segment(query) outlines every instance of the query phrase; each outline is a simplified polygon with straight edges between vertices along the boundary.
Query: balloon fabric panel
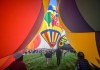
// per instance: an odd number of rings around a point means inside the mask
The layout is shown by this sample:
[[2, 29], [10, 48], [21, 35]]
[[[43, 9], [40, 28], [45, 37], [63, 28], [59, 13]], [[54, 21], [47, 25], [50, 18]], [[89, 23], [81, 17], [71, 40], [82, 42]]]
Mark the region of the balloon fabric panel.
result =
[[93, 1], [89, 0], [88, 1], [86, 0], [75, 0], [75, 1], [77, 5], [78, 9], [80, 12], [82, 16], [88, 24], [88, 25], [94, 29], [96, 31], [100, 31], [100, 27], [99, 22], [100, 24], [100, 1], [98, 0], [91, 0]]
[[44, 13], [43, 15], [44, 10], [43, 12], [43, 6], [41, 6], [40, 12], [38, 17], [37, 18], [37, 19], [34, 24], [34, 25], [30, 31], [28, 35], [21, 45], [20, 46], [16, 51], [18, 51], [22, 49], [29, 44], [29, 43], [37, 34], [41, 24], [43, 17]]
[[36, 49], [39, 45], [41, 41], [40, 35], [39, 34], [33, 39], [32, 40], [26, 47], [26, 48], [31, 50], [32, 49]]
[[62, 20], [64, 23], [67, 28], [68, 26], [68, 30], [69, 29], [73, 32], [86, 32], [90, 31], [93, 32], [94, 31], [87, 23], [81, 15], [76, 5], [75, 0], [62, 0], [60, 3], [60, 7], [59, 5], [60, 11], [60, 15], [62, 19]]
[[[2, 47], [0, 47], [0, 49], [3, 49], [0, 52], [1, 56], [0, 54], [0, 70], [1, 70], [5, 68], [12, 62], [12, 58], [11, 58], [8, 59], [8, 56], [9, 54], [13, 54], [15, 51], [19, 51], [23, 49], [28, 44], [31, 39], [30, 38], [34, 37], [36, 32], [38, 31], [41, 24], [40, 24], [44, 14], [46, 12], [49, 2], [49, 0], [18, 0], [20, 1], [16, 0], [12, 1], [13, 0], [8, 1], [10, 0], [1, 0], [0, 3], [0, 7], [1, 9], [0, 14], [2, 18], [0, 19], [0, 23], [2, 23], [0, 27], [1, 32], [2, 32], [0, 36], [1, 40], [0, 41], [2, 43], [0, 43]], [[9, 62], [5, 61], [7, 60], [3, 58], [6, 58], [9, 60]], [[35, 28], [34, 30], [33, 26], [36, 27], [37, 27], [37, 29]], [[33, 37], [31, 33], [32, 32], [34, 33]], [[36, 17], [40, 16], [40, 18], [38, 18]], [[38, 22], [37, 18], [38, 19], [40, 20]], [[42, 7], [42, 3], [43, 1], [43, 5]], [[28, 40], [27, 42], [24, 40]], [[44, 7], [45, 11], [43, 9]], [[37, 26], [38, 24], [38, 28]], [[2, 69], [1, 68], [2, 65]], [[39, 14], [40, 13], [42, 14]], [[9, 49], [10, 48], [12, 49]]]
[[95, 32], [91, 32], [89, 33], [67, 33], [67, 37], [69, 42], [74, 49], [78, 52], [81, 51], [85, 54], [85, 58], [88, 59], [89, 62], [94, 64], [100, 67], [100, 66], [96, 59], [99, 59], [100, 60], [99, 54], [98, 51], [95, 40], [96, 40], [95, 36]]
[[[36, 20], [40, 10], [41, 6], [41, 4], [42, 4], [40, 0], [21, 0], [17, 1], [19, 0], [10, 1], [6, 0], [2, 0], [0, 3], [1, 10], [0, 14], [2, 18], [0, 21], [1, 24], [2, 22], [0, 29], [1, 31], [2, 29], [1, 33], [2, 32], [0, 36], [1, 40], [1, 42], [0, 40], [1, 44], [2, 48], [1, 46], [0, 49], [3, 49], [0, 52], [1, 56], [0, 54], [0, 59], [1, 58], [13, 53], [15, 51], [16, 51], [25, 39], [30, 31]], [[12, 49], [9, 49], [10, 48]]]
[[[61, 18], [60, 14], [59, 15], [58, 14], [60, 23], [65, 31], [67, 32], [71, 32], [65, 25]], [[58, 12], [60, 13], [60, 11]]]

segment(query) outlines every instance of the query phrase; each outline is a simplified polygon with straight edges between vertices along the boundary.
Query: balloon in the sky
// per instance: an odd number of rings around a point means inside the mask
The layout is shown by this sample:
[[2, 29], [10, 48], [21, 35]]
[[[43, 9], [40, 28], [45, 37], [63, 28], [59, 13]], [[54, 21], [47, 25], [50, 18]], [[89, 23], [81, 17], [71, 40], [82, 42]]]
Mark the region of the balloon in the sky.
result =
[[55, 45], [57, 41], [61, 35], [62, 31], [62, 28], [59, 22], [58, 15], [57, 7], [52, 5], [49, 5], [47, 12], [44, 17], [43, 23], [41, 24], [43, 24], [40, 30], [41, 34], [43, 37], [47, 42], [50, 46], [51, 47], [53, 48]]
[[66, 41], [67, 43], [67, 37], [65, 35], [63, 36], [59, 39], [58, 45], [59, 47], [63, 47], [65, 44]]
[[99, 11], [100, 6], [98, 5], [100, 5], [100, 1], [89, 1], [85, 0], [87, 1], [73, 0], [61, 0], [59, 4], [59, 13], [60, 23], [61, 23], [63, 28], [65, 29], [67, 33], [67, 37], [69, 42], [74, 49], [78, 52], [80, 51], [84, 52], [86, 60], [87, 58], [88, 60], [91, 64], [97, 65], [96, 66], [100, 67], [100, 62], [99, 64], [100, 58], [100, 23], [99, 25], [100, 21], [100, 9]]
[[50, 46], [51, 47], [53, 48], [56, 44], [56, 43], [60, 37], [61, 36], [60, 32], [56, 30], [49, 29], [47, 30], [43, 30], [45, 31], [41, 32], [41, 34], [46, 41]]
[[45, 12], [47, 7], [48, 7], [49, 0], [13, 0], [15, 1], [11, 0], [10, 1], [8, 0], [0, 0], [0, 18], [1, 16], [0, 23], [0, 31], [1, 29], [0, 38], [0, 69], [5, 70], [3, 69], [7, 66], [3, 66], [10, 57], [10, 55], [11, 55], [16, 52], [21, 50], [27, 46], [27, 45], [37, 33], [41, 25], [44, 15]]

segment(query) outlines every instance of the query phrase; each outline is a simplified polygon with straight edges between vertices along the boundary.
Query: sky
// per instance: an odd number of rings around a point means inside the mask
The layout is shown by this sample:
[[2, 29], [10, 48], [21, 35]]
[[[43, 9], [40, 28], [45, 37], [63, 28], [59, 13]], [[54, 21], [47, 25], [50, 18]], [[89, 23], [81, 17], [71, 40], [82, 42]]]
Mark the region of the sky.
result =
[[41, 41], [39, 46], [37, 47], [40, 48], [49, 48], [50, 50], [50, 46], [48, 44], [40, 34]]
[[56, 0], [50, 0], [50, 5], [58, 6], [57, 5], [57, 4]]

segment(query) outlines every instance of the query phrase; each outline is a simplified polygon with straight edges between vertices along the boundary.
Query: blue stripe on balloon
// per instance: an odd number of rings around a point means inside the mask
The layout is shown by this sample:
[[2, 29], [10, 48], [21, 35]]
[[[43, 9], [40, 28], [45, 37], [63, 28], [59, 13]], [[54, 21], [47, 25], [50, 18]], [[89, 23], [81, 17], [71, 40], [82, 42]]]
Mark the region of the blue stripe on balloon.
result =
[[59, 34], [58, 32], [56, 40], [57, 41], [59, 36], [61, 36], [60, 32]]
[[45, 33], [46, 32], [50, 32], [50, 37], [52, 43], [52, 33], [55, 32], [57, 33], [56, 42], [58, 38], [58, 36], [61, 36], [60, 32], [56, 30], [48, 29], [49, 30], [45, 30], [40, 33], [41, 35]]
[[60, 35], [61, 35], [59, 31], [50, 29], [48, 29], [43, 31], [39, 34], [43, 35], [42, 34], [49, 31], [56, 32]]
[[58, 36], [59, 34], [57, 32], [57, 36], [56, 40], [57, 42]]
[[52, 43], [52, 30], [50, 30], [50, 39]]

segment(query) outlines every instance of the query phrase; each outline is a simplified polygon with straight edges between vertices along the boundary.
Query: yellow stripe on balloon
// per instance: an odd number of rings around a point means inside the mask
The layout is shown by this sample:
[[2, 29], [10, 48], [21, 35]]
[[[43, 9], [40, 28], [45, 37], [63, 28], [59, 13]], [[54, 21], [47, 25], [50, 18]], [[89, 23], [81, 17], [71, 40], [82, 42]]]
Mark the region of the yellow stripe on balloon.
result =
[[49, 41], [50, 43], [51, 41], [50, 37], [51, 38], [50, 36], [50, 32], [48, 31], [47, 33]]
[[56, 37], [57, 37], [55, 32], [54, 42], [56, 42]]
[[53, 14], [55, 17], [56, 13], [57, 12], [52, 12], [52, 16]]
[[56, 10], [56, 6], [52, 6], [53, 10]]
[[31, 50], [32, 48], [33, 50], [33, 41], [35, 39], [32, 39], [32, 40], [26, 47], [26, 48]]
[[44, 8], [44, 12], [45, 14], [47, 10], [49, 5], [50, 0], [42, 0]]
[[53, 29], [59, 31], [61, 33], [62, 33], [62, 29], [61, 28], [57, 26], [53, 26]]
[[43, 34], [42, 33], [43, 38], [46, 40], [47, 43], [48, 41], [45, 35]]
[[47, 10], [47, 12], [49, 12], [53, 13], [53, 11], [51, 10]]
[[40, 28], [39, 32], [41, 32], [47, 29], [48, 27], [46, 26], [48, 26], [46, 21], [44, 20], [43, 19], [42, 26]]
[[56, 33], [55, 38], [55, 42], [58, 34], [59, 33]]
[[100, 59], [97, 48], [96, 43], [95, 39], [96, 41], [95, 36], [95, 32], [88, 32], [86, 33], [67, 33], [67, 37], [69, 42], [74, 49], [78, 52], [80, 51], [84, 52], [86, 59], [92, 63], [96, 64], [95, 65], [100, 67], [100, 64], [97, 62], [96, 58], [99, 59]]

